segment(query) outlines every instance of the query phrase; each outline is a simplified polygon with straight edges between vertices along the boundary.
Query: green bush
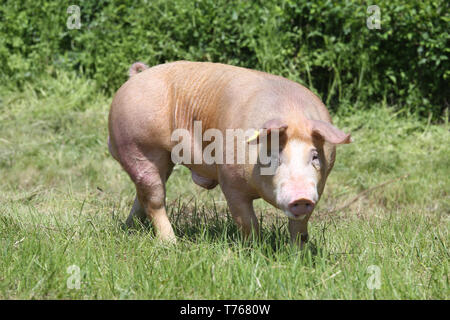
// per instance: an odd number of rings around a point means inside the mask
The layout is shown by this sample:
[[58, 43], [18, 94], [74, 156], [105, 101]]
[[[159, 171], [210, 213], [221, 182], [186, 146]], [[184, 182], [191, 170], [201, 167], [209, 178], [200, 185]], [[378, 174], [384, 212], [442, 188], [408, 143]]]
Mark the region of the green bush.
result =
[[[330, 109], [351, 111], [357, 108], [368, 108], [380, 102], [395, 105], [399, 110], [438, 120], [449, 105], [449, 2], [442, 0], [423, 1], [380, 0], [375, 3], [381, 8], [381, 29], [369, 30], [366, 25], [368, 3], [353, 0], [335, 4], [331, 1], [269, 0], [240, 1], [234, 0], [172, 0], [106, 1], [102, 0], [72, 1], [27, 0], [23, 1], [7, 0], [0, 6], [0, 72], [4, 81], [17, 86], [43, 73], [55, 73], [57, 69], [75, 70], [93, 78], [100, 89], [113, 93], [126, 79], [129, 66], [138, 59], [151, 65], [177, 60], [214, 61], [249, 67], [281, 75], [304, 84], [319, 94]], [[81, 28], [69, 30], [66, 25], [69, 14], [66, 9], [75, 3], [81, 10]]]

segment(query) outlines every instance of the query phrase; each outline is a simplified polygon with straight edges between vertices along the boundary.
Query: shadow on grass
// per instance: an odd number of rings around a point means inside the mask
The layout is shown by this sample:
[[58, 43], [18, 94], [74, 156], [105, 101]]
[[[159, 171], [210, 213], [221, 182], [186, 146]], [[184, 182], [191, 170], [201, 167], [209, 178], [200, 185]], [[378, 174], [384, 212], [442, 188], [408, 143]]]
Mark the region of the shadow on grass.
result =
[[[275, 257], [277, 253], [286, 252], [294, 254], [300, 254], [303, 256], [312, 256], [321, 255], [321, 251], [317, 246], [314, 241], [309, 241], [303, 250], [296, 250], [290, 243], [286, 225], [288, 219], [275, 218], [270, 221], [263, 221], [263, 215], [260, 215], [259, 220], [261, 228], [261, 236], [259, 241], [244, 241], [226, 206], [218, 209], [215, 203], [211, 205], [199, 204], [196, 199], [192, 198], [191, 201], [181, 202], [179, 199], [168, 205], [169, 217], [177, 237], [179, 239], [190, 242], [197, 243], [205, 242], [213, 244], [226, 243], [230, 248], [238, 246], [239, 248], [258, 249], [267, 257]], [[126, 225], [121, 221], [115, 218], [115, 223], [120, 229], [125, 230], [131, 234], [138, 234], [142, 232], [146, 233], [151, 232], [154, 236], [154, 230], [148, 220], [143, 223], [138, 221], [135, 222], [136, 227], [132, 229], [128, 229]]]

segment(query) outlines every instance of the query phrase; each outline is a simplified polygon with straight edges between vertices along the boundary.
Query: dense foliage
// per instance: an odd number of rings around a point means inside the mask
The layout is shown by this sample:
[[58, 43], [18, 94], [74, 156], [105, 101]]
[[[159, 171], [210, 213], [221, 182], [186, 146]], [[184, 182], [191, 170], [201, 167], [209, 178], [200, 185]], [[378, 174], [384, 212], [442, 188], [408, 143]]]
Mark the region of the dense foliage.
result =
[[[376, 0], [381, 12], [381, 29], [369, 29], [365, 23], [373, 13], [366, 12], [369, 4], [355, 0], [345, 2], [288, 0], [254, 0], [250, 1], [224, 0], [127, 0], [119, 1], [91, 0], [87, 1], [3, 0], [0, 9], [0, 72], [3, 82], [17, 86], [44, 73], [54, 74], [58, 69], [75, 70], [93, 78], [98, 87], [110, 92], [114, 91], [127, 79], [127, 70], [132, 62], [139, 60], [152, 65], [177, 60], [214, 61], [249, 67], [281, 75], [304, 84], [319, 94], [326, 104], [333, 110], [342, 109], [369, 108], [381, 102], [392, 105], [407, 113], [416, 113], [425, 118], [431, 115], [436, 120], [442, 116], [449, 103], [449, 2], [444, 0], [421, 1], [417, 0]], [[67, 13], [69, 5], [80, 6], [81, 29], [68, 29], [67, 23], [73, 13]]]

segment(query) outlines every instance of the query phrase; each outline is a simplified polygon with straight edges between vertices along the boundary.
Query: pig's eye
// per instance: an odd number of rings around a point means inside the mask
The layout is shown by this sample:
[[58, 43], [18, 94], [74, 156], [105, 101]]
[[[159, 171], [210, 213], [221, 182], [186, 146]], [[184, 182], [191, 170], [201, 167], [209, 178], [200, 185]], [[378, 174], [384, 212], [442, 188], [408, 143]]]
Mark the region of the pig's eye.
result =
[[312, 150], [311, 158], [311, 162], [313, 166], [317, 169], [321, 168], [320, 167], [320, 163], [319, 156], [317, 150]]

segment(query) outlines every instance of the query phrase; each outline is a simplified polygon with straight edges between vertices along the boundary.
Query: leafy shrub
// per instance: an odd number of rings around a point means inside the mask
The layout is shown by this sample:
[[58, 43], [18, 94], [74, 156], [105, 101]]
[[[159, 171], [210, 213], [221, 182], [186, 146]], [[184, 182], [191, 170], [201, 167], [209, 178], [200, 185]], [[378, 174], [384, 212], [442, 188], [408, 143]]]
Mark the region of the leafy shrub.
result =
[[[2, 78], [12, 85], [19, 85], [43, 73], [54, 74], [58, 69], [75, 70], [93, 78], [98, 87], [112, 93], [127, 79], [127, 70], [133, 61], [143, 61], [151, 65], [177, 60], [213, 61], [248, 67], [281, 75], [304, 84], [320, 95], [330, 109], [351, 111], [357, 108], [368, 108], [382, 101], [409, 113], [415, 113], [425, 118], [431, 115], [436, 121], [448, 107], [450, 70], [449, 65], [449, 2], [442, 0], [421, 1], [417, 0], [376, 1], [381, 11], [381, 29], [368, 29], [366, 25], [368, 5], [355, 0], [335, 4], [331, 1], [267, 0], [242, 1], [234, 0], [124, 0], [120, 1], [90, 0], [77, 2], [40, 0], [5, 0], [0, 8], [0, 71]], [[67, 6], [77, 4], [81, 11], [81, 29], [67, 29]]]

